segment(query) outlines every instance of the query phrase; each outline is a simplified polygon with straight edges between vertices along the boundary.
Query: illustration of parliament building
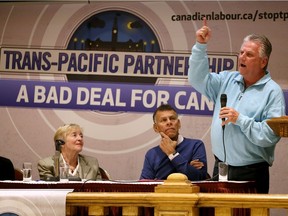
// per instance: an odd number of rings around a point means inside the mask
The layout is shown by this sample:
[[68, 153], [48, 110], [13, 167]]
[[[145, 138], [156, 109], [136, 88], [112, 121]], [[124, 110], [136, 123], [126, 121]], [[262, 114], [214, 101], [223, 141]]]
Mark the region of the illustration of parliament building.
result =
[[118, 42], [118, 23], [117, 16], [115, 16], [113, 24], [112, 32], [112, 40], [110, 41], [102, 41], [102, 40], [98, 38], [94, 41], [87, 39], [85, 42], [85, 49], [88, 50], [107, 51], [123, 51], [128, 52], [126, 51], [133, 52], [145, 52], [145, 43], [142, 39], [137, 42], [133, 42], [131, 39], [126, 42]]

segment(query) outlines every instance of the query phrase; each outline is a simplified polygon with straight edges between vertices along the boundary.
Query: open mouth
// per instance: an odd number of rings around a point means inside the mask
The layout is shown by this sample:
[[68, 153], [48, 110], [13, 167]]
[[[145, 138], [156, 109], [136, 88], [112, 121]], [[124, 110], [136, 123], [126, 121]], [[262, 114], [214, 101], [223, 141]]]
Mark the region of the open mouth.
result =
[[246, 65], [244, 64], [240, 64], [240, 67], [246, 67]]

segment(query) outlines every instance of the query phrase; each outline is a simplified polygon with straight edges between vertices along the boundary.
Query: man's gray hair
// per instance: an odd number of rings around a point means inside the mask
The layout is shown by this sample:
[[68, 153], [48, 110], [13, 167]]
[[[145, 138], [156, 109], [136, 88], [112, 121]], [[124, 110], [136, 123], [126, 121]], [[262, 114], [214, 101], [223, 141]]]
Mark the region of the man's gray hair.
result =
[[[267, 37], [263, 35], [251, 34], [244, 38], [243, 42], [252, 41], [260, 44], [260, 48], [259, 53], [260, 57], [263, 58], [267, 57], [267, 59], [269, 62], [270, 55], [272, 51], [272, 45]], [[268, 64], [268, 61], [264, 69], [266, 71]]]

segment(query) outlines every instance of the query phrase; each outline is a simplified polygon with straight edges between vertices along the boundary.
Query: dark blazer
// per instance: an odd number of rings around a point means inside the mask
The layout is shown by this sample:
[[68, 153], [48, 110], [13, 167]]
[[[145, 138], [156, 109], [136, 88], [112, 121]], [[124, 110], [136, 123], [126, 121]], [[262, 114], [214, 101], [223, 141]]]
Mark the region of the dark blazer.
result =
[[15, 180], [15, 173], [13, 164], [10, 159], [3, 157], [0, 156], [0, 165], [1, 169], [0, 176], [0, 180]]
[[[96, 179], [101, 180], [101, 175], [100, 173], [98, 160], [96, 158], [79, 154], [79, 169], [76, 175], [76, 176], [82, 178], [80, 179], [98, 180]], [[53, 177], [55, 176], [54, 169], [54, 163], [53, 156], [51, 156], [40, 160], [39, 161], [37, 166], [40, 178], [40, 179], [44, 180], [46, 176], [47, 177]], [[62, 157], [60, 157], [60, 164], [63, 163]]]

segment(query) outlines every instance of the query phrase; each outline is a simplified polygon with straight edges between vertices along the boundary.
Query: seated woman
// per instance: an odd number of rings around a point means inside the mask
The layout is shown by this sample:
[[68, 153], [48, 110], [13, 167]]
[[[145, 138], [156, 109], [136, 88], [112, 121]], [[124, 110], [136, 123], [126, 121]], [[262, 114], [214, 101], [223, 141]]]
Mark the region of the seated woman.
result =
[[0, 180], [15, 180], [15, 173], [13, 164], [10, 159], [3, 157], [0, 156], [0, 165], [1, 169], [0, 176]]
[[[99, 164], [97, 159], [93, 157], [81, 155], [80, 153], [82, 150], [84, 144], [83, 133], [83, 129], [79, 125], [75, 124], [68, 124], [58, 128], [54, 136], [54, 142], [61, 140], [64, 144], [62, 145], [60, 158], [59, 159], [59, 164], [69, 164], [69, 177], [79, 177], [82, 179], [97, 180], [101, 180], [101, 176], [99, 168]], [[45, 180], [51, 177], [55, 177], [54, 161], [53, 156], [51, 156], [44, 159], [39, 160], [38, 165], [37, 165], [40, 177], [40, 179]]]

